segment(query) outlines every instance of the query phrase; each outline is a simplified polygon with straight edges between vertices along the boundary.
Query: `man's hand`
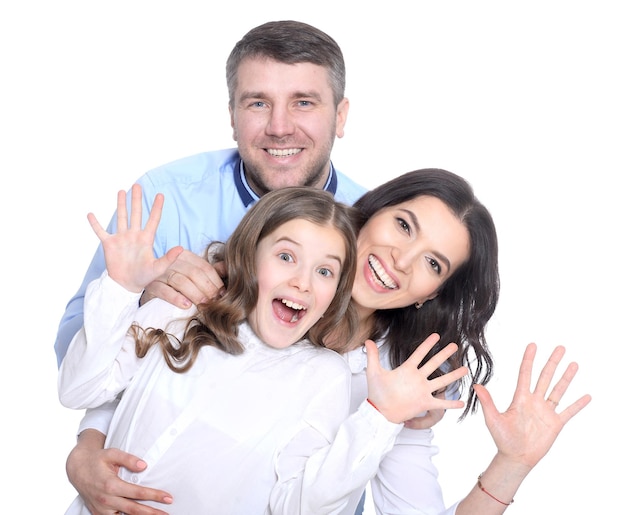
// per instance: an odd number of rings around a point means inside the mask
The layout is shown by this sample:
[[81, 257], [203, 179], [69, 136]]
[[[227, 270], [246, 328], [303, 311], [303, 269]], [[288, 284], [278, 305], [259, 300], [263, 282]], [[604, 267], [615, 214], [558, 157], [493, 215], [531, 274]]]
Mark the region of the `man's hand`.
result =
[[71, 483], [76, 489], [90, 511], [95, 515], [110, 515], [122, 512], [129, 515], [167, 515], [167, 512], [141, 504], [136, 500], [147, 500], [169, 504], [173, 503], [171, 495], [164, 491], [130, 484], [117, 477], [120, 466], [134, 472], [141, 472], [147, 467], [146, 463], [134, 456], [117, 449], [102, 449], [105, 438], [103, 434], [93, 429], [87, 429], [80, 434], [77, 444], [69, 455], [66, 464], [66, 472]]
[[162, 275], [146, 287], [140, 301], [141, 305], [154, 298], [160, 298], [180, 308], [187, 309], [193, 304], [197, 305], [210, 299], [220, 296], [224, 290], [224, 285], [220, 273], [224, 272], [216, 269], [205, 259], [185, 249]]

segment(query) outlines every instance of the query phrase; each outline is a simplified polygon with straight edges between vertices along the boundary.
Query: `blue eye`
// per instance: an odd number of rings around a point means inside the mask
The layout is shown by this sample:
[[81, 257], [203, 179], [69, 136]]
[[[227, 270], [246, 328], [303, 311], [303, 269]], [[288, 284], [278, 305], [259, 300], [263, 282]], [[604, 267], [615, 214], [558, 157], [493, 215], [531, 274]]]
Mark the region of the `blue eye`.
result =
[[283, 252], [278, 254], [279, 259], [280, 259], [287, 262], [292, 262], [294, 261], [292, 256], [290, 254]]
[[333, 277], [334, 274], [333, 273], [330, 269], [326, 268], [320, 268], [318, 271], [319, 273], [325, 277]]

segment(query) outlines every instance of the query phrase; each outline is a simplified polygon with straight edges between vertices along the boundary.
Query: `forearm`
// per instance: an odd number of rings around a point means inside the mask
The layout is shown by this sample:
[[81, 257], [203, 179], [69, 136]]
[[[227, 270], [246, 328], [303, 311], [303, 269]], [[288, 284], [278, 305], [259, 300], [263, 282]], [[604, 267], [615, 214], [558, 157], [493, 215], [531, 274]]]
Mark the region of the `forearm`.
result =
[[134, 351], [134, 343], [127, 333], [138, 309], [138, 294], [129, 293], [104, 274], [100, 279], [92, 282], [88, 287], [85, 299], [85, 324], [75, 336], [60, 367], [58, 383], [59, 397], [63, 405], [75, 409], [95, 407], [112, 400], [126, 387], [139, 363]]
[[514, 462], [498, 453], [489, 465], [482, 473], [479, 487], [478, 480], [470, 492], [459, 504], [455, 515], [499, 515], [504, 513], [513, 500], [517, 491], [531, 469], [526, 465]]
[[395, 441], [393, 448], [384, 457], [375, 476], [370, 483], [373, 501], [378, 513], [388, 513], [413, 515], [417, 513], [439, 515], [445, 513], [443, 496], [438, 480], [438, 472], [433, 462], [433, 458], [438, 453], [438, 449], [432, 442], [434, 433], [429, 429], [422, 429], [418, 430], [403, 428]]
[[[272, 506], [276, 512], [295, 513], [346, 513], [355, 508], [368, 482], [376, 472], [382, 458], [390, 449], [401, 426], [389, 422], [368, 404], [364, 404], [344, 421], [335, 435], [312, 455], [307, 458], [302, 446], [310, 446], [312, 438], [302, 439], [302, 443], [294, 442], [282, 456], [283, 460], [278, 471], [279, 477], [294, 478], [301, 475], [300, 486], [293, 481], [278, 486], [277, 498], [287, 499], [278, 506]], [[298, 511], [298, 506], [303, 506], [302, 511]]]

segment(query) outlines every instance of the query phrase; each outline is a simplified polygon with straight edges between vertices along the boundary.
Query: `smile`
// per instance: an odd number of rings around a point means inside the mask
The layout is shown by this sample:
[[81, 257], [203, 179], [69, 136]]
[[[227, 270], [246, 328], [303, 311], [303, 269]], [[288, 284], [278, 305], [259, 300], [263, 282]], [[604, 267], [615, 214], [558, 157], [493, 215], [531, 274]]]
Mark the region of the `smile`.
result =
[[373, 273], [374, 278], [379, 284], [388, 289], [396, 289], [399, 287], [396, 283], [387, 273], [382, 265], [377, 258], [372, 255], [368, 256], [368, 261], [370, 269]]
[[294, 323], [301, 319], [307, 313], [307, 308], [301, 304], [285, 299], [274, 299], [274, 310], [279, 319], [293, 323]]
[[268, 149], [270, 148], [266, 149], [267, 153], [274, 157], [287, 157], [295, 155], [300, 153], [302, 150], [301, 148], [283, 149]]

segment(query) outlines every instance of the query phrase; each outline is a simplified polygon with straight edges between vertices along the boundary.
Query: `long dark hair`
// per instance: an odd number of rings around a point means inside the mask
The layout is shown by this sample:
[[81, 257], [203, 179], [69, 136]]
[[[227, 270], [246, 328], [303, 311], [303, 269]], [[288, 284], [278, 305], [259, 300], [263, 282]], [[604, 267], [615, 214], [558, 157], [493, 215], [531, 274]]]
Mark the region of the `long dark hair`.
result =
[[[486, 384], [492, 376], [493, 362], [485, 337], [485, 328], [495, 310], [499, 295], [500, 284], [498, 268], [498, 246], [496, 230], [490, 213], [476, 197], [470, 184], [460, 176], [442, 169], [422, 169], [406, 173], [393, 179], [363, 195], [355, 204], [362, 217], [360, 221], [360, 227], [381, 209], [423, 196], [436, 197], [446, 204], [468, 230], [470, 239], [470, 256], [442, 286], [435, 298], [425, 303], [418, 312], [414, 305], [403, 308], [376, 311], [374, 340], [386, 334], [391, 349], [390, 356], [392, 366], [396, 367], [405, 361], [408, 357], [427, 336], [434, 332], [441, 334], [441, 340], [426, 358], [426, 360], [452, 341], [460, 346], [456, 354], [448, 360], [448, 367], [455, 368], [465, 364], [470, 370], [470, 377], [462, 383], [462, 391], [468, 390], [468, 400], [461, 419], [477, 409], [477, 400], [472, 388], [466, 388], [468, 379], [473, 383]], [[439, 369], [435, 375], [445, 374], [446, 369]]]
[[306, 336], [313, 344], [322, 346], [324, 338], [341, 324], [347, 323], [351, 331], [355, 330], [357, 323], [356, 314], [350, 302], [356, 266], [356, 210], [335, 201], [330, 193], [318, 189], [301, 187], [289, 187], [267, 193], [249, 210], [225, 244], [214, 243], [208, 247], [207, 256], [214, 263], [223, 263], [226, 270], [224, 281], [227, 290], [223, 296], [198, 306], [198, 313], [189, 320], [181, 342], [161, 329], [135, 330], [136, 350], [139, 357], [144, 357], [150, 346], [157, 343], [161, 345], [168, 366], [176, 372], [185, 372], [192, 366], [201, 348], [206, 345], [212, 345], [231, 354], [240, 354], [244, 350], [238, 339], [238, 325], [245, 320], [256, 304], [258, 296], [258, 286], [256, 274], [256, 249], [260, 241], [282, 225], [294, 219], [304, 219], [321, 226], [335, 227], [343, 236], [345, 247], [345, 256], [336, 293], [324, 316], [308, 332]]

